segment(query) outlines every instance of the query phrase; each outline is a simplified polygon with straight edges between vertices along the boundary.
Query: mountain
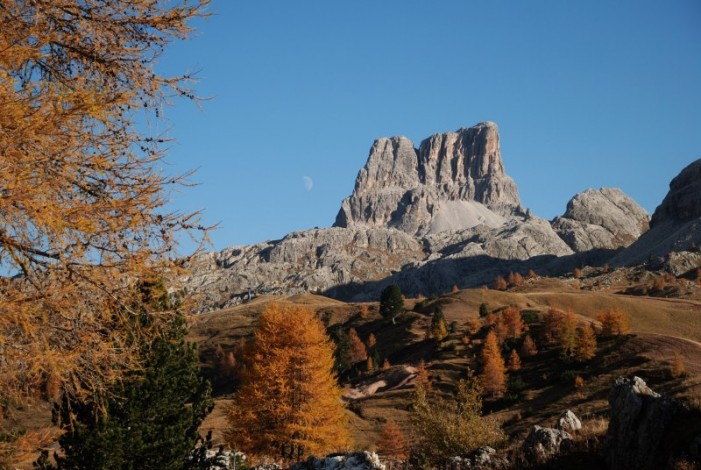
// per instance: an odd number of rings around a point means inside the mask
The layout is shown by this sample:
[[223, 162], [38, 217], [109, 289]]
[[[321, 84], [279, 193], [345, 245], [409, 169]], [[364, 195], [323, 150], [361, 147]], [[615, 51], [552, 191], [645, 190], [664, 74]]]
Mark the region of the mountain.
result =
[[604, 264], [615, 251], [631, 243], [648, 229], [649, 215], [620, 190], [607, 188], [585, 191], [571, 198], [564, 214], [550, 221], [538, 217], [522, 207], [515, 181], [506, 174], [500, 150], [498, 126], [491, 122], [484, 122], [471, 127], [434, 135], [422, 141], [417, 149], [406, 137], [379, 138], [373, 143], [366, 163], [357, 176], [353, 193], [343, 201], [333, 227], [294, 232], [281, 239], [199, 255], [190, 262], [191, 273], [184, 282], [202, 298], [201, 311], [239, 303], [249, 292], [289, 294], [310, 291], [346, 299], [360, 300], [377, 298], [381, 290], [390, 283], [398, 283], [408, 295], [446, 292], [454, 286], [467, 287], [490, 283], [496, 276], [533, 269], [542, 274], [561, 274], [586, 264]]
[[334, 225], [338, 227], [360, 226], [394, 228], [418, 236], [449, 230], [460, 230], [482, 224], [492, 227], [503, 225], [506, 217], [523, 212], [515, 182], [505, 173], [500, 152], [498, 128], [493, 122], [484, 122], [475, 126], [433, 136], [422, 141], [418, 149], [406, 137], [381, 138], [374, 142], [367, 162], [357, 176], [353, 194], [343, 201]]
[[626, 265], [641, 264], [652, 261], [654, 265], [661, 265], [678, 276], [701, 265], [701, 254], [699, 250], [701, 243], [701, 158], [687, 166], [671, 181], [669, 192], [655, 211], [650, 221], [650, 230], [641, 236], [638, 240], [612, 259], [612, 265]]

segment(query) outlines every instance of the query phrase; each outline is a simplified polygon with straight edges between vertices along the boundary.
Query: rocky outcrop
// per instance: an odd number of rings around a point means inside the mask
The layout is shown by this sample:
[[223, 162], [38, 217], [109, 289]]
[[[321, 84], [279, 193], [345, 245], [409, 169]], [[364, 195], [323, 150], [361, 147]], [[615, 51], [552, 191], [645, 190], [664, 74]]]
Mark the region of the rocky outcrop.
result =
[[424, 140], [416, 150], [412, 142], [404, 137], [382, 138], [374, 142], [367, 162], [357, 176], [353, 194], [343, 201], [334, 226], [341, 227], [363, 226], [393, 228], [416, 235], [469, 228], [481, 224], [496, 228], [504, 222], [504, 217], [522, 212], [517, 188], [513, 180], [505, 173], [500, 152], [498, 128], [495, 123], [485, 122], [472, 127], [433, 136]]
[[690, 221], [694, 219], [701, 218], [701, 159], [699, 159], [689, 165], [680, 172], [670, 183], [670, 190], [660, 205], [655, 211], [651, 220], [651, 227], [655, 227], [667, 221], [672, 220], [678, 222]]
[[447, 467], [451, 469], [455, 468], [462, 470], [491, 470], [506, 469], [511, 467], [507, 459], [497, 457], [495, 448], [485, 446], [477, 449], [463, 456], [449, 458], [447, 462]]
[[640, 237], [649, 228], [649, 216], [645, 210], [619, 189], [613, 188], [603, 188], [598, 190], [590, 189], [576, 195], [568, 202], [566, 212], [552, 221], [553, 227], [560, 237], [576, 252], [582, 252], [598, 249], [613, 249], [628, 246]]
[[250, 292], [257, 294], [281, 293], [292, 294], [307, 291], [324, 291], [336, 286], [382, 279], [401, 269], [404, 264], [422, 260], [425, 256], [422, 245], [418, 240], [403, 232], [385, 229], [352, 229], [328, 228], [289, 233], [284, 239], [254, 245], [233, 247], [218, 252], [203, 254], [192, 260], [189, 266], [191, 274], [182, 280], [188, 289], [198, 294], [200, 305], [197, 311], [202, 312], [238, 304]]
[[670, 190], [660, 205], [655, 211], [650, 222], [650, 229], [624, 251], [612, 259], [610, 265], [630, 265], [647, 263], [657, 258], [667, 258], [672, 252], [697, 252], [701, 246], [701, 158], [686, 167], [670, 182]]
[[570, 433], [576, 432], [582, 430], [582, 425], [581, 420], [571, 410], [567, 410], [558, 417], [557, 424], [557, 429]]
[[570, 449], [573, 445], [572, 436], [565, 431], [551, 428], [544, 428], [537, 425], [533, 427], [523, 443], [522, 448], [528, 461], [532, 463], [541, 463], [549, 460]]
[[611, 468], [635, 468], [641, 470], [664, 469], [670, 459], [670, 450], [666, 448], [666, 437], [680, 409], [677, 403], [661, 396], [649, 388], [640, 377], [627, 378], [623, 377], [616, 380], [615, 384], [608, 397], [610, 408], [610, 420], [606, 440], [606, 460]]
[[386, 466], [381, 463], [377, 454], [365, 451], [366, 452], [355, 452], [351, 453], [330, 455], [323, 458], [310, 457], [304, 462], [297, 463], [291, 466], [289, 470], [385, 470]]

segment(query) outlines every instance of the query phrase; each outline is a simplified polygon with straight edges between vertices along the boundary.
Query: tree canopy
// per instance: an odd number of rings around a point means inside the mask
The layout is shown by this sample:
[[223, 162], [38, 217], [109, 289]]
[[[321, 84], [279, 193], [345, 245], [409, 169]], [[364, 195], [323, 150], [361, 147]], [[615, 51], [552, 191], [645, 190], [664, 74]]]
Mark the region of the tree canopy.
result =
[[380, 305], [380, 313], [385, 318], [391, 318], [392, 320], [400, 313], [404, 311], [404, 303], [401, 290], [399, 286], [395, 284], [392, 284], [385, 288], [381, 294]]
[[341, 400], [341, 393], [333, 372], [333, 346], [325, 331], [324, 325], [311, 310], [299, 306], [273, 304], [262, 314], [249, 357], [244, 382], [227, 414], [229, 425], [227, 439], [229, 443], [246, 453], [258, 458], [269, 457], [289, 461], [298, 460], [307, 455], [346, 449], [349, 444], [349, 435], [346, 426], [347, 420]]
[[195, 97], [188, 86], [189, 76], [169, 77], [158, 74], [153, 66], [169, 42], [189, 36], [189, 20], [205, 13], [206, 0], [162, 2], [143, 0], [8, 0], [0, 3], [0, 246], [0, 357], [0, 395], [7, 396], [39, 388], [50, 377], [75, 393], [103, 391], [133, 362], [143, 326], [129, 319], [140, 294], [134, 287], [136, 281], [174, 270], [173, 260], [177, 232], [197, 228], [197, 216], [166, 211], [167, 191], [184, 180], [162, 175], [160, 165], [167, 137], [138, 122], [158, 116], [173, 96]]

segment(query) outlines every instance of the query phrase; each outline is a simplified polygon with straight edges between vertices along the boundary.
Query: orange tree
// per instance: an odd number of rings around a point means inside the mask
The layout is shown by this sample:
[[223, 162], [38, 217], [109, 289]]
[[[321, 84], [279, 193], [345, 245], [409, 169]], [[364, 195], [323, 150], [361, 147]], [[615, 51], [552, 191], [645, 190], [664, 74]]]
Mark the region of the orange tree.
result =
[[138, 279], [159, 277], [173, 266], [167, 265], [176, 244], [175, 232], [196, 226], [196, 217], [166, 211], [166, 188], [183, 180], [164, 176], [159, 170], [164, 138], [136, 125], [137, 114], [156, 115], [171, 96], [194, 97], [187, 86], [190, 77], [165, 77], [154, 70], [156, 59], [170, 41], [189, 36], [188, 20], [203, 14], [207, 0], [160, 2], [145, 0], [3, 0], [0, 4], [0, 228], [0, 394], [10, 398], [20, 391], [37, 390], [49, 379], [76, 393], [106, 388], [119, 370], [128, 369], [141, 334], [128, 317], [136, 315], [132, 306], [138, 303], [138, 290], [133, 287]]
[[347, 421], [341, 401], [341, 393], [332, 370], [334, 365], [332, 344], [325, 332], [324, 325], [311, 310], [297, 306], [273, 304], [263, 314], [253, 343], [243, 384], [227, 414], [229, 425], [227, 433], [228, 442], [246, 453], [258, 458], [269, 457], [291, 461], [300, 459], [305, 455], [316, 454], [345, 449], [350, 444], [346, 425]]

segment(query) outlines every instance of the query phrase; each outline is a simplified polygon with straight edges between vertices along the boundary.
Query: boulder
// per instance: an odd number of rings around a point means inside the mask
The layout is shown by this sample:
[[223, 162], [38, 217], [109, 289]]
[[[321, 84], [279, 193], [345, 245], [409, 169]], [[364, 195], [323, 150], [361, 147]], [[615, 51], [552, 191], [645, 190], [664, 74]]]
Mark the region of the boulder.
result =
[[644, 380], [638, 377], [627, 378], [621, 377], [616, 380], [608, 398], [610, 406], [610, 421], [605, 443], [605, 457], [611, 468], [634, 468], [638, 470], [664, 469], [670, 458], [670, 453], [665, 444], [665, 438], [680, 409], [679, 405], [672, 400], [662, 397], [648, 387]]
[[570, 410], [567, 410], [559, 416], [556, 427], [560, 430], [565, 431], [569, 433], [575, 432], [581, 430], [582, 426], [581, 420]]
[[528, 461], [533, 462], [545, 462], [570, 449], [573, 443], [571, 435], [567, 432], [562, 430], [550, 428], [545, 428], [535, 425], [523, 443], [522, 448]]
[[338, 454], [333, 454], [322, 458], [318, 458], [311, 456], [304, 462], [297, 463], [290, 467], [290, 470], [385, 470], [386, 466], [381, 463], [377, 453], [366, 452], [357, 452]]
[[462, 470], [492, 470], [509, 468], [509, 464], [508, 460], [501, 458], [497, 458], [496, 454], [496, 450], [488, 446], [484, 446], [462, 456], [448, 459], [448, 469], [456, 468]]

